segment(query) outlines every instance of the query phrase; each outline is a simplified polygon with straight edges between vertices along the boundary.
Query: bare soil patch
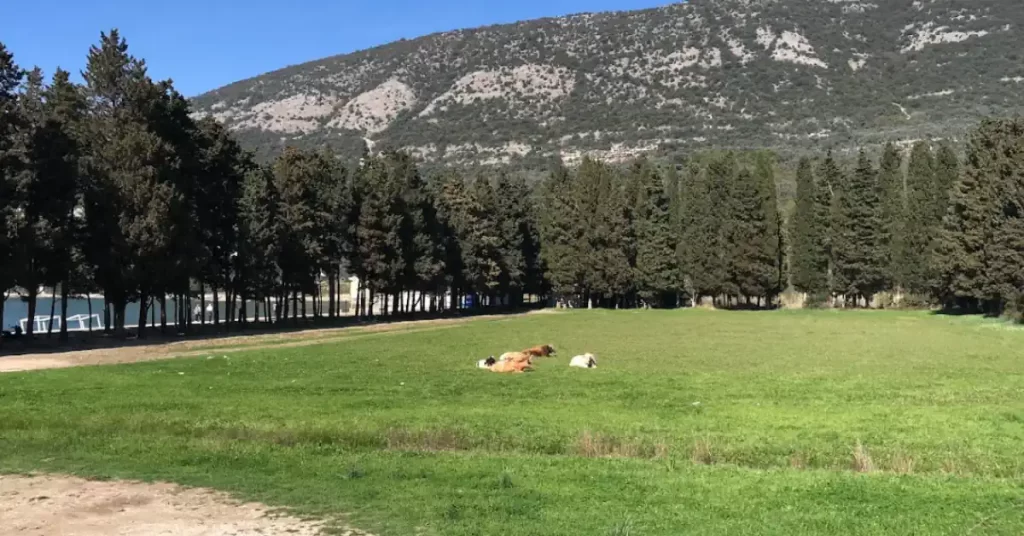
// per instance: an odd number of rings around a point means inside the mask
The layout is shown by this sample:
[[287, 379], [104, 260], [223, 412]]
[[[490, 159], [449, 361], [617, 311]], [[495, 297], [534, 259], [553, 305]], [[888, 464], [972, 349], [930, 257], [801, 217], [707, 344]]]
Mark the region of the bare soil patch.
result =
[[[216, 339], [204, 339], [155, 343], [150, 345], [142, 344], [121, 347], [19, 355], [0, 358], [0, 373], [83, 366], [117, 364], [185, 357], [203, 356], [212, 353], [229, 353], [271, 347], [279, 348], [311, 345], [389, 333], [422, 331], [449, 328], [475, 321], [515, 318], [520, 315], [483, 315], [470, 317], [396, 322], [337, 328], [323, 328], [298, 331], [235, 336]], [[525, 314], [536, 314], [540, 311]]]
[[[323, 523], [272, 514], [267, 506], [256, 503], [241, 503], [220, 492], [203, 489], [189, 489], [166, 483], [153, 484], [129, 481], [90, 481], [77, 478], [56, 476], [0, 476], [0, 524], [3, 534], [13, 536], [237, 536], [265, 536], [272, 535], [313, 536], [321, 534]], [[350, 535], [365, 533], [349, 530]]]

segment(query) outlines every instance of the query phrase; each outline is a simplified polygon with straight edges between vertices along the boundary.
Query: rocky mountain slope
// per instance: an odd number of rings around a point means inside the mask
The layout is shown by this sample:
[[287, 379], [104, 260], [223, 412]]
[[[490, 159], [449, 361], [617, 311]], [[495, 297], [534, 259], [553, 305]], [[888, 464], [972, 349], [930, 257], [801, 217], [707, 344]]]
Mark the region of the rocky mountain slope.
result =
[[459, 163], [541, 162], [560, 155], [569, 164], [587, 153], [616, 160], [651, 151], [683, 151], [712, 147], [769, 147], [796, 151], [822, 145], [845, 147], [888, 139], [956, 136], [981, 116], [1014, 114], [1024, 110], [1024, 1], [1011, 0], [693, 0], [687, 3], [633, 12], [586, 14], [438, 34], [291, 67], [217, 89], [194, 99], [199, 114], [212, 114], [234, 128], [244, 143], [265, 158], [288, 144], [310, 147], [326, 145], [340, 151], [355, 151], [364, 140], [407, 149], [428, 161]]

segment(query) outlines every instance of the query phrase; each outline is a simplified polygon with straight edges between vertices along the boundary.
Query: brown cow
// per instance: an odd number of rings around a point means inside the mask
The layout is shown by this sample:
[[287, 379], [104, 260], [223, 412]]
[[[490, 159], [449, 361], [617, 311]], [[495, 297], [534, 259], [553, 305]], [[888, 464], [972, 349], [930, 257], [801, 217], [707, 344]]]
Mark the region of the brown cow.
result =
[[522, 353], [530, 355], [534, 357], [548, 357], [555, 354], [556, 352], [555, 348], [550, 345], [542, 345], [524, 350]]

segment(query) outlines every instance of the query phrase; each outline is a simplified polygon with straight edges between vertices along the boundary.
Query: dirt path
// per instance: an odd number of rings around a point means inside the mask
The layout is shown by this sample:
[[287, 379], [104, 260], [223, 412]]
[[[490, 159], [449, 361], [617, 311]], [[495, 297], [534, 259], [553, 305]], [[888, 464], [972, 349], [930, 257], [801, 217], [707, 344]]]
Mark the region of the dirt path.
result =
[[[205, 489], [188, 489], [172, 484], [151, 484], [127, 481], [89, 481], [77, 478], [54, 476], [0, 476], [0, 531], [6, 536], [268, 536], [274, 535], [311, 536], [319, 535], [324, 525], [320, 522], [306, 521], [288, 516], [270, 515], [268, 507], [255, 503], [241, 503], [230, 498], [227, 494]], [[364, 533], [349, 529], [341, 533], [353, 536]]]
[[[522, 315], [483, 315], [465, 318], [412, 321], [328, 329], [314, 329], [294, 332], [236, 336], [217, 339], [206, 339], [142, 345], [51, 353], [29, 354], [5, 357], [0, 357], [0, 373], [96, 365], [117, 364], [185, 357], [193, 357], [216, 353], [221, 354], [272, 347], [277, 348], [305, 346], [393, 333], [407, 333], [450, 328], [476, 321], [512, 319]], [[548, 312], [543, 310], [524, 314], [536, 314]]]

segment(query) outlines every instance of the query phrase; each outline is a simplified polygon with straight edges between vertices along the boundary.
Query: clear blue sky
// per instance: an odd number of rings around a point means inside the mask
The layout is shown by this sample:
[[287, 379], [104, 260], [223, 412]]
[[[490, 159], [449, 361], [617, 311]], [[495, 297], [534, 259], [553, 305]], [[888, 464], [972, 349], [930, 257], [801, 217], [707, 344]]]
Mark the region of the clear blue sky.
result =
[[76, 74], [82, 69], [89, 46], [98, 40], [99, 32], [118, 27], [135, 56], [145, 58], [154, 78], [173, 78], [179, 90], [190, 97], [235, 81], [290, 65], [440, 31], [587, 11], [626, 10], [669, 4], [670, 0], [291, 0], [7, 0], [3, 9], [4, 24], [0, 39], [15, 55], [16, 61], [25, 68], [38, 64], [49, 76], [58, 65]]

